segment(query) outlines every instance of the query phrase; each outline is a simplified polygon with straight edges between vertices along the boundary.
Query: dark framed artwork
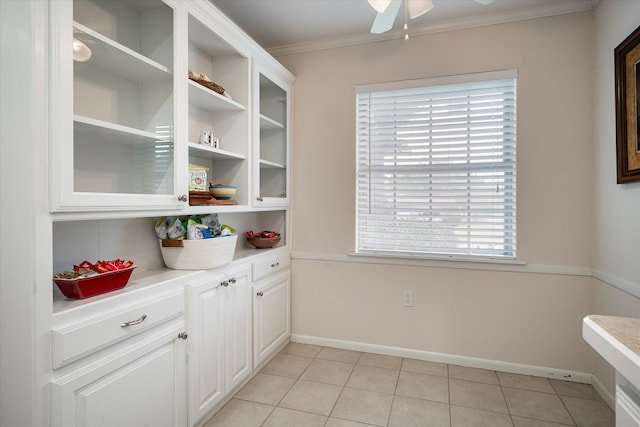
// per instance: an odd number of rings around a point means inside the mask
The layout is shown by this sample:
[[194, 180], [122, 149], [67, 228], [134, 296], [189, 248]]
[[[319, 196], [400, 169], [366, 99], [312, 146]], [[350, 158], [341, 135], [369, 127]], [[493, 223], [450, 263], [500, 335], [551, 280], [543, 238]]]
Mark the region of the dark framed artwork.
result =
[[616, 138], [617, 164], [617, 183], [622, 184], [640, 181], [640, 26], [628, 36], [614, 51], [615, 58]]

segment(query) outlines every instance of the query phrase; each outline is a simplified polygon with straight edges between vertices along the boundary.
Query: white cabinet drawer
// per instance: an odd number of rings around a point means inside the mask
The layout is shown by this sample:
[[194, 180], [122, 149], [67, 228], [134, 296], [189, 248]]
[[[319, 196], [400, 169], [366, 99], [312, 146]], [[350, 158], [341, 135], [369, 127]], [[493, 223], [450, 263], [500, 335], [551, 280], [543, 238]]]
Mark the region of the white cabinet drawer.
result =
[[111, 312], [102, 313], [68, 325], [52, 329], [52, 349], [53, 367], [57, 368], [120, 341], [181, 315], [183, 311], [183, 291], [162, 295], [152, 299], [146, 299]]
[[290, 258], [288, 253], [285, 255], [278, 255], [270, 257], [265, 258], [260, 261], [253, 262], [252, 273], [252, 279], [254, 282], [259, 280], [270, 275], [288, 268], [290, 262]]

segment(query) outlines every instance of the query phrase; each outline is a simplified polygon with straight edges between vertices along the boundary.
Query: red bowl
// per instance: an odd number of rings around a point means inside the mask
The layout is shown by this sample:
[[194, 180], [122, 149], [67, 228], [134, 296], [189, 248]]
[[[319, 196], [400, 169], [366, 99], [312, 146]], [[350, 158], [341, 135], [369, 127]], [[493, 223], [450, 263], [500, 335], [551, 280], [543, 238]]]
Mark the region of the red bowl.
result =
[[271, 248], [277, 244], [281, 239], [280, 235], [275, 237], [271, 238], [252, 237], [252, 238], [247, 237], [247, 242], [254, 247], [258, 249]]
[[134, 266], [124, 269], [97, 274], [89, 277], [81, 277], [73, 279], [53, 279], [60, 290], [66, 297], [74, 299], [82, 299], [124, 288], [127, 284], [133, 271], [138, 266]]

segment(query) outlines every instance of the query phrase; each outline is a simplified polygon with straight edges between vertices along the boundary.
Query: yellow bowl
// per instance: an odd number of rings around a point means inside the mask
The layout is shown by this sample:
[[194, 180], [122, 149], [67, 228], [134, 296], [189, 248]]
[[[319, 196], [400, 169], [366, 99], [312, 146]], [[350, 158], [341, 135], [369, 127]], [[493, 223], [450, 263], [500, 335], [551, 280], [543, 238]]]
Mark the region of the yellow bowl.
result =
[[230, 199], [234, 197], [236, 193], [236, 186], [215, 185], [209, 187], [209, 191], [214, 198], [219, 199], [225, 200]]

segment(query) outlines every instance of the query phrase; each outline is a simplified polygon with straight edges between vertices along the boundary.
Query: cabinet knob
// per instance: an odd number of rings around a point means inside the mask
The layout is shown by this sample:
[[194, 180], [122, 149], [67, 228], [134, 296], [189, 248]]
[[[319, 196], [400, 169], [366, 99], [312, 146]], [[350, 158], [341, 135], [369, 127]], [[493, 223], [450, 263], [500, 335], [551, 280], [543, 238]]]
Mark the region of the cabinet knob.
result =
[[261, 297], [265, 294], [261, 291], [259, 291], [255, 294], [259, 297]]
[[274, 268], [279, 267], [279, 262], [278, 262], [271, 264], [271, 267]]
[[229, 283], [229, 282], [225, 280], [226, 281], [221, 282], [221, 284], [220, 285], [224, 287], [228, 287]]
[[189, 337], [188, 336], [187, 332], [181, 332], [178, 334], [178, 338], [184, 340], [185, 340]]
[[188, 196], [184, 194], [178, 197], [178, 200], [182, 202], [187, 202], [188, 200]]
[[263, 197], [259, 197], [261, 196], [257, 197], [257, 201], [262, 202], [263, 201]]
[[233, 277], [229, 279], [229, 281], [231, 284], [235, 284], [236, 283], [236, 279], [237, 278]]

